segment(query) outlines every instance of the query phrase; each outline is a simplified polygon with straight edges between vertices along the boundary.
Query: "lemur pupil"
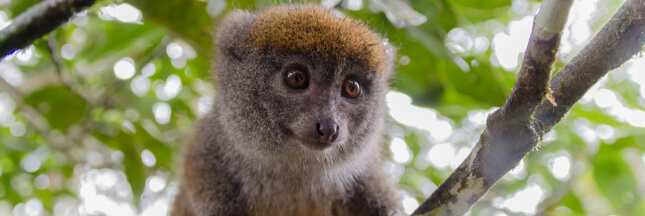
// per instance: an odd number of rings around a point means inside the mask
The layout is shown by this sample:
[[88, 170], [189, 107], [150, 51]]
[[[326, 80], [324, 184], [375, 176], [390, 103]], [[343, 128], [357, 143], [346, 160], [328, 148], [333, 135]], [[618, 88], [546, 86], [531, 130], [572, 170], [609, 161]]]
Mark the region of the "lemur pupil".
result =
[[285, 71], [283, 77], [285, 84], [291, 88], [296, 89], [304, 89], [306, 88], [308, 84], [308, 80], [306, 72], [303, 69], [299, 68], [290, 68]]
[[345, 97], [353, 99], [358, 97], [359, 96], [361, 91], [360, 86], [358, 82], [352, 79], [348, 79], [350, 80], [346, 80], [344, 84], [344, 88], [342, 94]]

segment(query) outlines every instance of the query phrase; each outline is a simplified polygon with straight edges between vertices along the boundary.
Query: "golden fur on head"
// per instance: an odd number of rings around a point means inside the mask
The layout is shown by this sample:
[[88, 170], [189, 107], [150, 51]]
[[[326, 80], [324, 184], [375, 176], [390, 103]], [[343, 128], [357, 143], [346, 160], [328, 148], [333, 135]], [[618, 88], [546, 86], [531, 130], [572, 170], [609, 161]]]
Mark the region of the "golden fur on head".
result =
[[257, 52], [265, 52], [269, 51], [278, 53], [291, 52], [311, 52], [319, 55], [329, 62], [338, 64], [350, 59], [357, 60], [366, 66], [376, 68], [377, 71], [382, 72], [385, 66], [385, 48], [380, 41], [380, 37], [361, 22], [347, 18], [338, 18], [329, 11], [315, 5], [292, 5], [288, 6], [272, 7], [258, 15], [250, 31], [247, 43]]

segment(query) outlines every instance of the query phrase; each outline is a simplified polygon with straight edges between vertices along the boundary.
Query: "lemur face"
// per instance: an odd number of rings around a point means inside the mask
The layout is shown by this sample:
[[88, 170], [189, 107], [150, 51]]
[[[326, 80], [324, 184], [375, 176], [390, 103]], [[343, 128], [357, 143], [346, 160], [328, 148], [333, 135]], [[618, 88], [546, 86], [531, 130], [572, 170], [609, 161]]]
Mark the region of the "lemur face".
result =
[[258, 14], [247, 24], [249, 28], [243, 31], [247, 37], [230, 38], [236, 42], [225, 42], [226, 38], [219, 39], [219, 51], [233, 55], [219, 56], [216, 78], [226, 100], [229, 116], [238, 138], [244, 141], [243, 148], [252, 149], [261, 157], [294, 158], [332, 163], [366, 148], [365, 143], [373, 143], [380, 138], [385, 114], [384, 96], [388, 88], [389, 79], [392, 73], [388, 56], [389, 45], [382, 43], [380, 37], [359, 21], [336, 17], [327, 10], [311, 5], [273, 7]]

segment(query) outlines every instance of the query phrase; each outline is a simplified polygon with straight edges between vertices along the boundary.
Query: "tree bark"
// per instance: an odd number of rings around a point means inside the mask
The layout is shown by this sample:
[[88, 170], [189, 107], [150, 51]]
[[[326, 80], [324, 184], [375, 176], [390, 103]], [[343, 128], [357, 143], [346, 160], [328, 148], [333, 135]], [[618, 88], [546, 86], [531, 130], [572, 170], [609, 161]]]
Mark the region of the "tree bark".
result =
[[63, 23], [67, 22], [70, 17], [76, 12], [78, 12], [94, 4], [95, 0], [45, 0], [30, 8], [16, 17], [10, 25], [0, 30], [0, 60], [5, 56], [14, 52], [19, 49], [23, 48], [32, 43], [35, 39], [39, 38], [53, 30]]
[[560, 72], [556, 73], [551, 82], [551, 87], [557, 106], [553, 106], [549, 103], [543, 102], [538, 106], [533, 119], [539, 132], [543, 135], [553, 128], [580, 98], [601, 78], [611, 70], [617, 68], [636, 54], [643, 51], [643, 44], [645, 44], [645, 0], [628, 0], [622, 6], [587, 45], [568, 63], [564, 67]]
[[514, 88], [505, 105], [488, 117], [486, 130], [482, 134], [479, 141], [466, 159], [433, 193], [412, 215], [462, 215], [506, 173], [517, 165], [522, 158], [537, 146], [543, 135], [552, 129], [587, 91], [594, 84], [609, 71], [619, 66], [643, 49], [645, 42], [645, 0], [628, 0], [580, 53], [549, 81], [551, 66], [555, 58], [561, 30], [566, 20], [571, 1], [545, 0], [539, 13], [535, 19], [531, 38]]

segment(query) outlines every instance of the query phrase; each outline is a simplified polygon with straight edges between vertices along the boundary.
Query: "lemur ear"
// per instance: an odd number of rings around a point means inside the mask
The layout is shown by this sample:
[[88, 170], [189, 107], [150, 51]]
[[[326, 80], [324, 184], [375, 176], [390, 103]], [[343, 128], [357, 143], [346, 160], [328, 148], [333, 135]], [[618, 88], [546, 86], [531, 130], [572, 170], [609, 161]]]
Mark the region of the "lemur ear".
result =
[[214, 44], [216, 44], [215, 53], [221, 56], [229, 56], [239, 60], [241, 56], [245, 55], [247, 51], [244, 42], [257, 16], [254, 14], [240, 9], [236, 9], [228, 13], [225, 18], [221, 21], [214, 38]]

